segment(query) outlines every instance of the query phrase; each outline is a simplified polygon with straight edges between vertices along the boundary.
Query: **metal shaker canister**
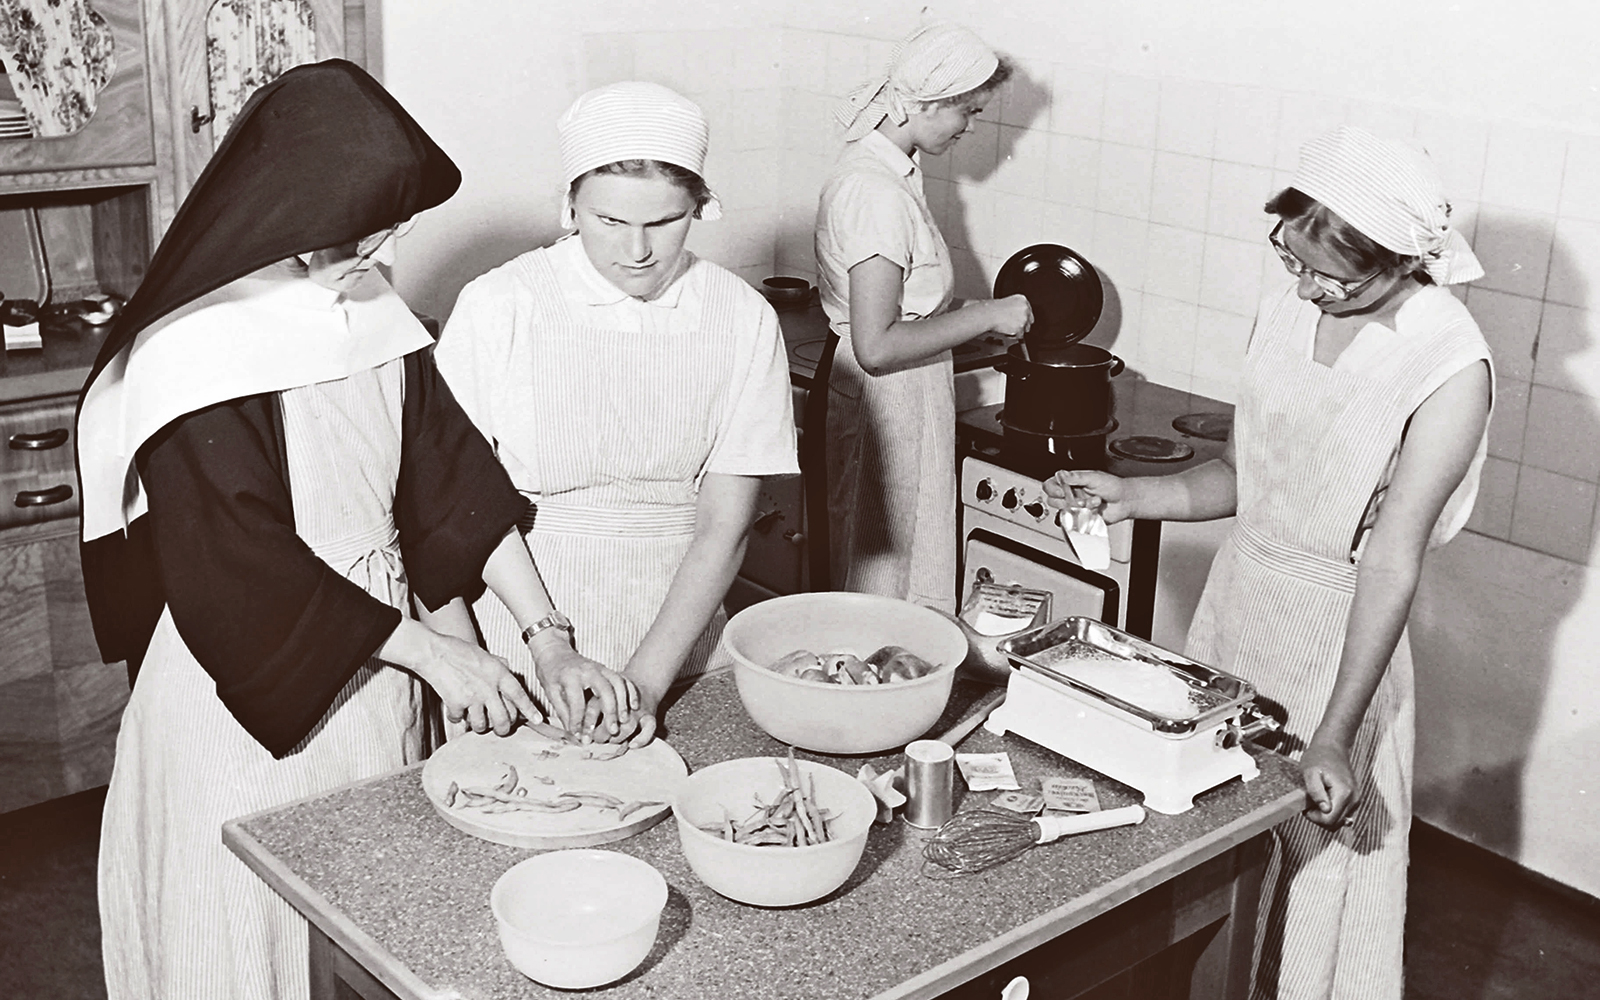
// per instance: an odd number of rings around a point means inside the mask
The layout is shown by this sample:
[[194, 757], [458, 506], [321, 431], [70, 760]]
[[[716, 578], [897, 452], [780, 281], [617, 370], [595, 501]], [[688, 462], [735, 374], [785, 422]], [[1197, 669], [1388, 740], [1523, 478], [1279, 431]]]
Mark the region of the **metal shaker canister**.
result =
[[918, 740], [906, 746], [905, 780], [907, 800], [903, 814], [907, 824], [921, 828], [938, 828], [953, 814], [954, 762], [955, 752], [951, 746], [938, 740]]

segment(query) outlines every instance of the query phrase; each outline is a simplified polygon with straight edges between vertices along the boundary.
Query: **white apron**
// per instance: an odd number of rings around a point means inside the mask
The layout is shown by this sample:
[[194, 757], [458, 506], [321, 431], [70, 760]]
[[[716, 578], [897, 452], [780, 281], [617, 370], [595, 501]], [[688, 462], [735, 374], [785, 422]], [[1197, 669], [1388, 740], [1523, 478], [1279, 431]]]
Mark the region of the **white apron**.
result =
[[[397, 768], [420, 759], [419, 685], [409, 674], [372, 659], [348, 682], [321, 723], [292, 753], [277, 761], [235, 721], [174, 627], [170, 611], [162, 614], [122, 720], [113, 773], [103, 815], [99, 875], [103, 957], [110, 1000], [236, 1000], [307, 997], [307, 933], [304, 919], [221, 843], [222, 822]], [[408, 609], [408, 591], [391, 514], [399, 465], [403, 360], [341, 379], [280, 393], [296, 531], [320, 558], [383, 602]]]
[[[707, 416], [724, 413], [739, 376], [727, 345], [736, 335], [731, 311], [739, 278], [718, 268], [710, 273], [698, 327], [677, 334], [661, 328], [647, 334], [587, 325], [573, 315], [546, 254], [528, 254], [507, 265], [527, 269], [520, 277], [535, 295], [539, 329], [529, 332], [528, 370], [515, 374], [528, 380], [526, 423], [533, 433], [502, 432], [518, 440], [518, 458], [539, 484], [540, 494], [523, 537], [554, 604], [573, 621], [577, 651], [614, 669], [624, 669], [656, 617], [693, 538], [699, 483], [715, 444], [717, 421]], [[487, 591], [472, 607], [487, 648], [507, 661], [546, 707], [516, 621], [495, 595]], [[703, 672], [727, 618], [719, 608], [678, 671], [680, 680]]]
[[[1319, 311], [1290, 293], [1262, 311], [1252, 338], [1233, 434], [1237, 454], [1238, 521], [1215, 560], [1188, 636], [1187, 655], [1243, 677], [1287, 711], [1288, 751], [1297, 758], [1319, 723], [1337, 674], [1356, 581], [1355, 549], [1375, 488], [1386, 481], [1406, 421], [1428, 395], [1486, 351], [1474, 325], [1410, 331], [1404, 336], [1370, 325], [1361, 336], [1381, 338], [1381, 361], [1358, 372], [1325, 366], [1307, 356]], [[1403, 633], [1357, 733], [1351, 761], [1363, 795], [1350, 826], [1333, 833], [1300, 816], [1281, 825], [1264, 889], [1255, 989], [1257, 997], [1400, 1000], [1414, 733], [1413, 675], [1409, 638]]]

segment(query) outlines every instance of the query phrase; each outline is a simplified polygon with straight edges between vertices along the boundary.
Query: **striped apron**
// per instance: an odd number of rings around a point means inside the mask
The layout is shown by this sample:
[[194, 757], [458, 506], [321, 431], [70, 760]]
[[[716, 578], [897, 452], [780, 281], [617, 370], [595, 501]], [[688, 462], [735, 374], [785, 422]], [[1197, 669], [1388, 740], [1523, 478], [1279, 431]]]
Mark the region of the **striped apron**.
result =
[[[638, 303], [645, 327], [642, 332], [592, 326], [574, 314], [545, 255], [529, 254], [514, 263], [528, 270], [520, 277], [535, 294], [539, 329], [519, 332], [529, 343], [522, 426], [496, 428], [497, 440], [515, 439], [517, 456], [537, 485], [536, 506], [524, 525], [524, 540], [553, 602], [573, 623], [577, 651], [614, 669], [624, 669], [655, 619], [694, 536], [699, 486], [739, 378], [729, 345], [739, 337], [731, 312], [739, 278], [720, 269], [711, 271], [698, 322], [673, 333], [664, 314], [669, 307]], [[547, 710], [516, 621], [494, 594], [486, 591], [472, 607], [486, 646], [522, 677]], [[720, 608], [679, 668], [679, 679], [703, 672], [726, 620]]]
[[[1189, 632], [1187, 654], [1249, 680], [1286, 714], [1287, 751], [1297, 759], [1319, 723], [1337, 674], [1356, 581], [1356, 553], [1375, 493], [1380, 496], [1408, 418], [1431, 393], [1472, 360], [1475, 329], [1422, 330], [1396, 336], [1383, 363], [1360, 373], [1321, 365], [1307, 355], [1320, 311], [1290, 295], [1263, 310], [1253, 336], [1233, 432], [1237, 456], [1238, 520], [1219, 551]], [[1356, 736], [1351, 762], [1363, 795], [1350, 826], [1331, 832], [1299, 816], [1277, 827], [1257, 940], [1256, 997], [1400, 1000], [1414, 733], [1413, 675], [1409, 638], [1403, 633]]]
[[[187, 649], [167, 611], [159, 622], [121, 722], [114, 770], [103, 813], [99, 874], [103, 957], [110, 1000], [292, 998], [308, 996], [305, 919], [221, 844], [222, 822], [394, 769], [420, 759], [419, 684], [407, 673], [372, 659], [346, 684], [317, 728], [285, 759], [276, 760], [240, 727], [215, 693], [215, 683]], [[381, 601], [409, 608], [409, 594], [391, 514], [399, 463], [403, 359], [344, 379], [280, 393], [296, 531], [319, 557]]]
[[[876, 375], [868, 374], [857, 361], [847, 334], [836, 351], [828, 388], [826, 463], [830, 528], [830, 560], [837, 589], [895, 597], [954, 614], [956, 608], [958, 532], [956, 507], [955, 412], [952, 353], [947, 350], [911, 367]], [[943, 279], [937, 306], [924, 315], [902, 313], [902, 319], [919, 319], [945, 312], [954, 289], [954, 272], [947, 247], [922, 196], [921, 178], [907, 185], [923, 215], [916, 223], [930, 231], [936, 258], [916, 264], [918, 270]]]

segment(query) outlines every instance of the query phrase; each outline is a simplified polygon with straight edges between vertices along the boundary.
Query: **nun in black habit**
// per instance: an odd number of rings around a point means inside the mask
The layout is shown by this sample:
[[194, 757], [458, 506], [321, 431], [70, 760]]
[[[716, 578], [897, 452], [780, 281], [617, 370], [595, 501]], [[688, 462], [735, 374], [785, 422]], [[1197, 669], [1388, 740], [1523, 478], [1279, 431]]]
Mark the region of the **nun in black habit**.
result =
[[[122, 723], [102, 828], [99, 885], [106, 978], [109, 997], [300, 997], [308, 993], [304, 920], [220, 844], [223, 821], [415, 762], [423, 750], [422, 682], [437, 692], [451, 719], [503, 733], [538, 711], [502, 661], [469, 642], [429, 629], [429, 610], [491, 588], [531, 627], [553, 608], [514, 527], [525, 506], [486, 442], [460, 409], [431, 361], [432, 339], [372, 265], [388, 260], [397, 227], [454, 194], [461, 174], [446, 155], [377, 83], [353, 64], [337, 60], [291, 70], [253, 95], [186, 200], [91, 372], [78, 417], [86, 593], [103, 657], [138, 667]], [[616, 718], [638, 697], [621, 676], [577, 655], [560, 629], [543, 628], [529, 641], [562, 664], [563, 685]]]

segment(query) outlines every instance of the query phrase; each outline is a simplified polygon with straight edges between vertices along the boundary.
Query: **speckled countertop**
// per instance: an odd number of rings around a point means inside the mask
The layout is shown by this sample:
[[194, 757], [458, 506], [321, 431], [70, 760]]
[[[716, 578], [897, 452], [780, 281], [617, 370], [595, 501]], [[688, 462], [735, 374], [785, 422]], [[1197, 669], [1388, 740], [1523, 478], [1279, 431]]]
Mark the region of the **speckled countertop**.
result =
[[[734, 996], [756, 1000], [925, 996], [1016, 953], [1018, 939], [1037, 935], [1041, 922], [1066, 931], [1147, 887], [1238, 845], [1297, 811], [1301, 798], [1296, 768], [1284, 758], [1256, 750], [1261, 776], [1247, 784], [1235, 780], [1200, 796], [1194, 809], [1175, 817], [1151, 813], [1143, 824], [1078, 836], [1035, 849], [989, 872], [955, 879], [929, 877], [920, 853], [924, 834], [901, 821], [873, 827], [861, 864], [843, 887], [818, 902], [790, 909], [759, 909], [732, 902], [704, 887], [686, 865], [670, 815], [663, 823], [609, 848], [642, 858], [661, 870], [670, 890], [655, 946], [640, 968], [616, 984], [584, 992], [618, 1000]], [[422, 791], [418, 766], [232, 823], [224, 831], [225, 841], [304, 913], [400, 995], [481, 1000], [564, 996], [523, 978], [504, 958], [488, 903], [489, 888], [504, 871], [533, 852], [477, 840], [444, 823]], [[785, 753], [786, 747], [753, 726], [740, 704], [731, 674], [721, 671], [694, 684], [665, 711], [666, 737], [693, 770], [729, 758]], [[1018, 737], [996, 737], [980, 728], [961, 745], [963, 751], [1008, 751], [1024, 788], [1045, 774], [1093, 777], [1104, 809], [1137, 802], [1138, 794]], [[983, 689], [963, 680], [934, 732], [946, 731]], [[854, 773], [862, 759], [802, 753]], [[893, 755], [872, 760], [894, 767], [902, 758]]]

